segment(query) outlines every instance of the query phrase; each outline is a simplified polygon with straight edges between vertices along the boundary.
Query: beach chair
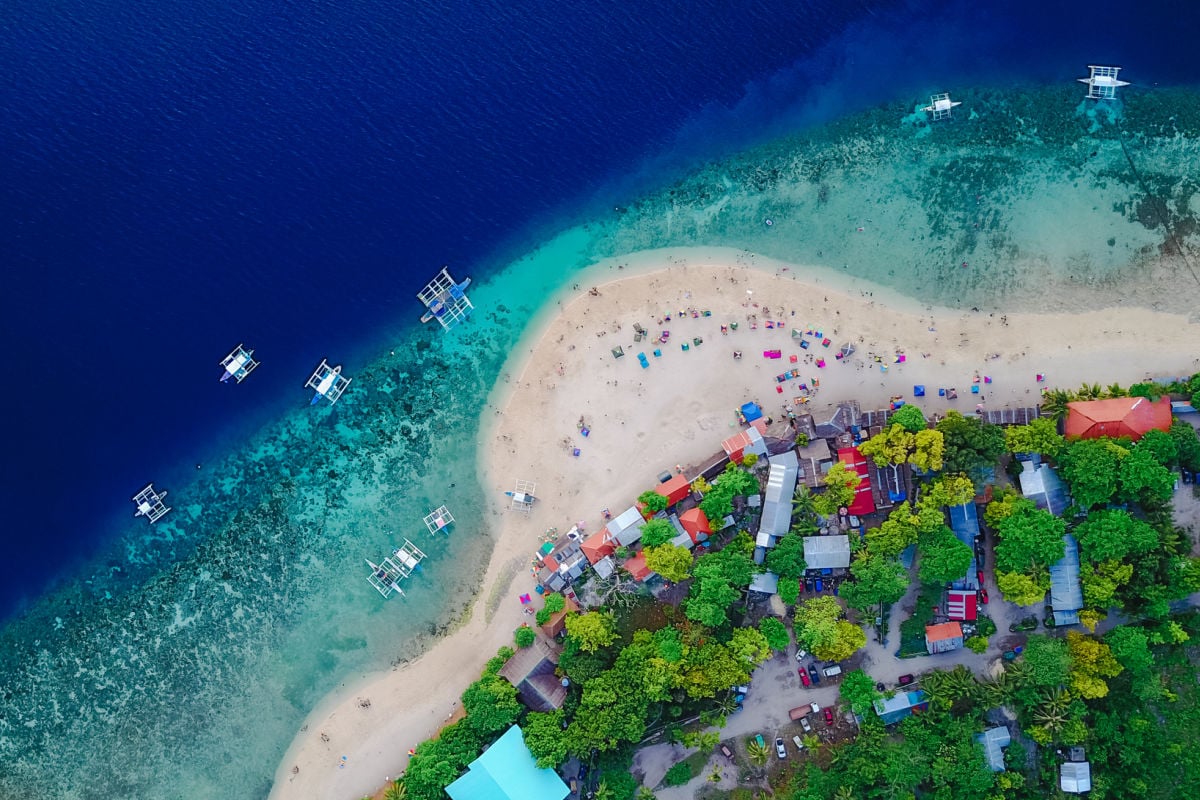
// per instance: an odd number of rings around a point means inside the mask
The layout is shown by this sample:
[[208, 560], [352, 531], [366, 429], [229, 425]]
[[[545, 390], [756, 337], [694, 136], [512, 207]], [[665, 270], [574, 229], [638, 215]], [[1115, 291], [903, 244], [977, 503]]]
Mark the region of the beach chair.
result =
[[660, 349], [657, 348], [653, 350], [653, 355], [657, 358], [662, 356], [662, 353]]
[[687, 342], [683, 342], [681, 346], [681, 349], [686, 352], [690, 350], [690, 346]]
[[703, 344], [703, 339], [700, 337], [694, 337], [693, 340], [693, 345], [698, 347], [699, 346]]

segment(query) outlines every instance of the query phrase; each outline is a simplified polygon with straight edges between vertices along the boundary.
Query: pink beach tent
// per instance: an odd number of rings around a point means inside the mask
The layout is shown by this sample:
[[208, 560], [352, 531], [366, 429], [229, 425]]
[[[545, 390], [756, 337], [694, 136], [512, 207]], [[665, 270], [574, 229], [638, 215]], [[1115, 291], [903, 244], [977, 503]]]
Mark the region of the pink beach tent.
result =
[[763, 357], [771, 359], [777, 359], [781, 358], [782, 354], [780, 350], [768, 350], [763, 352]]

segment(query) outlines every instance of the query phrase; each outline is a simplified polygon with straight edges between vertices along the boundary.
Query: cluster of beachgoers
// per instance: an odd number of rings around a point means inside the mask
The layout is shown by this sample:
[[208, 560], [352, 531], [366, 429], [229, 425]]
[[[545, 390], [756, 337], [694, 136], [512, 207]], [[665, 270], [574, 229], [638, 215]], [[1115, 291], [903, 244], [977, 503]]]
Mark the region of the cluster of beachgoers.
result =
[[[570, 588], [579, 577], [616, 568], [615, 555], [632, 556], [622, 567], [634, 580], [650, 572], [619, 537], [643, 518], [635, 501], [649, 489], [670, 492], [760, 441], [814, 432], [860, 409], [897, 409], [917, 398], [927, 415], [951, 411], [1004, 417], [1005, 409], [1036, 409], [1047, 386], [1075, 386], [1098, 375], [1125, 384], [1197, 370], [1200, 325], [1180, 315], [1137, 309], [1051, 314], [973, 312], [923, 305], [874, 284], [855, 283], [826, 270], [750, 257], [735, 250], [673, 250], [600, 263], [584, 276], [583, 287], [516, 350], [490, 403], [480, 466], [496, 497], [491, 513], [499, 534], [475, 610], [461, 627], [411, 664], [352, 687], [314, 712], [279, 767], [274, 797], [361, 797], [404, 771], [408, 751], [461, 712], [458, 695], [500, 647], [511, 644], [514, 630], [530, 623], [524, 599], [557, 590], [586, 605]], [[680, 542], [698, 543], [720, 520], [679, 519]], [[537, 503], [513, 503], [517, 480], [536, 482]], [[533, 581], [519, 578], [514, 565], [527, 565]], [[341, 754], [349, 755], [354, 769], [339, 768]]]

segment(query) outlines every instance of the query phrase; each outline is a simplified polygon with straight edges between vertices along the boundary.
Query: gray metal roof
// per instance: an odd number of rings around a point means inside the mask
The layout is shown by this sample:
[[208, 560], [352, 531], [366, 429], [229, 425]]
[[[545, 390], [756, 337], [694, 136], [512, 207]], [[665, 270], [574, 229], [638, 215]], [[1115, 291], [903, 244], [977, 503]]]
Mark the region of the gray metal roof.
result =
[[951, 527], [956, 537], [961, 542], [971, 548], [972, 558], [965, 575], [961, 578], [952, 582], [951, 586], [955, 589], [970, 591], [976, 591], [980, 588], [977, 576], [978, 568], [975, 556], [975, 541], [980, 533], [977, 508], [972, 500], [960, 506], [956, 506], [948, 508]]
[[1019, 478], [1020, 487], [1023, 495], [1034, 502], [1037, 507], [1059, 516], [1072, 502], [1066, 486], [1052, 469], [1048, 465], [1031, 461], [1022, 461], [1023, 470]]
[[635, 506], [631, 507], [609, 522], [606, 526], [612, 536], [622, 545], [628, 546], [639, 540], [641, 536], [641, 529], [645, 522], [640, 512]]
[[759, 534], [765, 533], [776, 538], [783, 536], [789, 531], [792, 513], [792, 501], [796, 486], [798, 471], [798, 463], [795, 452], [790, 451], [770, 459], [771, 465], [759, 527]]
[[764, 572], [755, 574], [748, 588], [752, 591], [773, 595], [777, 592], [779, 578], [774, 572]]
[[1090, 762], [1067, 762], [1062, 764], [1060, 776], [1060, 787], [1064, 792], [1077, 793], [1091, 791]]
[[1051, 605], [1057, 625], [1068, 625], [1078, 623], [1078, 611], [1083, 608], [1083, 600], [1080, 576], [1080, 562], [1077, 542], [1071, 534], [1063, 534], [1065, 550], [1063, 558], [1049, 567], [1051, 586]]
[[1009, 745], [1011, 741], [1010, 733], [1006, 727], [995, 727], [986, 730], [973, 738], [983, 746], [986, 759], [992, 772], [1002, 772], [1005, 768], [1003, 748]]
[[847, 535], [832, 535], [830, 536], [808, 536], [804, 538], [804, 559], [809, 569], [840, 568], [848, 567], [850, 562], [850, 550], [849, 539]]

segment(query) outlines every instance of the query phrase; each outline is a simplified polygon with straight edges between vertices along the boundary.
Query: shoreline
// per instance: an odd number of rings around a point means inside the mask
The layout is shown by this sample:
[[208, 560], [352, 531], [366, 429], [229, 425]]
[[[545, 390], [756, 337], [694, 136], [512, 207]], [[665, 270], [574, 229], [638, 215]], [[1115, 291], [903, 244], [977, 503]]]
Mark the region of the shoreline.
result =
[[[515, 476], [537, 480], [539, 503], [530, 516], [507, 514], [495, 499], [483, 510], [499, 531], [467, 618], [415, 660], [335, 689], [313, 708], [280, 762], [270, 797], [349, 799], [371, 793], [403, 771], [406, 750], [434, 734], [458, 710], [460, 693], [525, 619], [514, 597], [527, 589], [508, 576], [511, 603], [501, 599], [493, 617], [486, 612], [489, 601], [516, 558], [526, 565], [544, 530], [582, 519], [595, 531], [603, 507], [622, 508], [653, 481], [660, 464], [626, 466], [633, 449], [676, 463], [693, 463], [717, 450], [732, 430], [732, 407], [754, 398], [773, 414], [774, 375], [796, 366], [821, 377], [821, 392], [810, 405], [815, 414], [840, 399], [858, 399], [864, 409], [880, 407], [894, 394], [912, 402], [913, 383], [924, 383], [932, 394], [915, 402], [929, 414], [952, 406], [968, 414], [978, 401], [969, 392], [973, 372], [985, 369], [994, 380], [978, 398], [989, 406], [1035, 405], [1038, 400], [1035, 373], [1047, 373], [1046, 386], [1074, 387], [1083, 381], [1125, 384], [1168, 372], [1194, 372], [1200, 347], [1200, 326], [1177, 314], [1126, 308], [1046, 314], [967, 312], [929, 305], [848, 275], [843, 285], [835, 269], [802, 267], [733, 249], [696, 247], [648, 251], [600, 261], [543, 303], [508, 357], [482, 411], [477, 465], [484, 488], [508, 485]], [[834, 363], [832, 354], [841, 340], [860, 338], [858, 355], [906, 351], [908, 360], [881, 373], [875, 364]], [[673, 335], [648, 369], [638, 369], [635, 353], [656, 346], [632, 343], [632, 321], [654, 332], [669, 326]], [[832, 350], [793, 347], [790, 329], [817, 323], [836, 339]], [[579, 459], [556, 453], [582, 411], [594, 429]], [[712, 317], [686, 317], [657, 325], [655, 315], [680, 306], [712, 310]], [[718, 325], [758, 313], [760, 326], [721, 336]], [[785, 310], [783, 330], [763, 328], [761, 306]], [[786, 356], [827, 353], [825, 370]], [[957, 386], [960, 398], [956, 405], [935, 396], [938, 385]], [[759, 355], [764, 346], [785, 351], [782, 360], [765, 360]], [[704, 344], [682, 353], [679, 342], [701, 337]], [[627, 357], [615, 360], [608, 350], [620, 343]], [[735, 345], [745, 353], [739, 362], [729, 356]], [[349, 757], [348, 768], [335, 767], [341, 754]]]

